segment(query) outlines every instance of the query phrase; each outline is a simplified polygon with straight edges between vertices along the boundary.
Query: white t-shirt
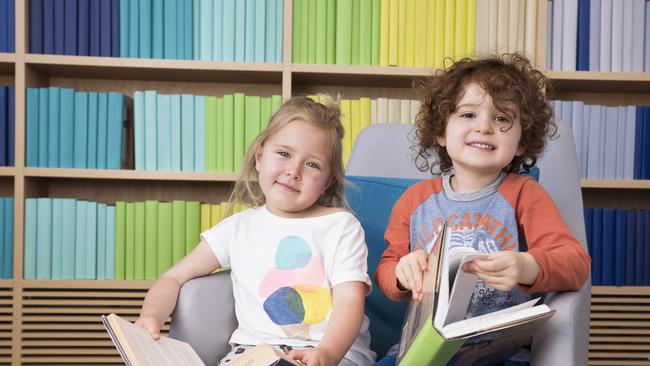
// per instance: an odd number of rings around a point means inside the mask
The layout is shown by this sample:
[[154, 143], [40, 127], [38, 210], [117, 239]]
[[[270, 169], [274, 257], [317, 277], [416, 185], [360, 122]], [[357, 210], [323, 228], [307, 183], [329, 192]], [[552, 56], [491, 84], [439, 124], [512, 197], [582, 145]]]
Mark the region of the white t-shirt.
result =
[[[202, 238], [208, 243], [222, 267], [230, 267], [238, 326], [230, 339], [231, 343], [256, 345], [261, 343], [280, 344], [300, 347], [317, 345], [324, 335], [330, 318], [332, 306], [332, 289], [338, 284], [351, 281], [361, 281], [370, 288], [371, 284], [367, 271], [367, 249], [362, 228], [358, 220], [349, 212], [341, 211], [322, 216], [307, 218], [286, 218], [273, 215], [264, 206], [243, 211], [226, 219], [201, 234]], [[362, 328], [350, 351], [344, 356], [360, 365], [372, 364], [375, 355], [369, 348], [368, 320], [365, 316]]]

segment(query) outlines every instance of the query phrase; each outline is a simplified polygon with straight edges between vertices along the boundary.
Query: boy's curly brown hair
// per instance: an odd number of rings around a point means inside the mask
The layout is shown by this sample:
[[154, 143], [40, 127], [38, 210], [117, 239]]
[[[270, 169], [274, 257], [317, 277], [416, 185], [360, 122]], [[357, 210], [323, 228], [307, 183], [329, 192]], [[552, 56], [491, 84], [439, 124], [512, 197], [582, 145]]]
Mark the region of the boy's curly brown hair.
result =
[[[507, 111], [506, 103], [511, 102], [518, 106], [522, 130], [520, 145], [524, 147], [524, 152], [519, 156], [515, 156], [509, 165], [503, 169], [507, 172], [528, 171], [534, 165], [545, 146], [547, 138], [555, 136], [557, 127], [553, 119], [553, 111], [546, 96], [548, 91], [547, 78], [532, 66], [528, 59], [518, 54], [505, 54], [500, 57], [496, 56], [480, 59], [465, 58], [455, 62], [449, 68], [438, 70], [430, 77], [422, 81], [419, 86], [422, 93], [422, 103], [416, 119], [415, 149], [418, 153], [415, 162], [419, 170], [434, 173], [434, 169], [437, 164], [441, 172], [448, 172], [453, 166], [445, 147], [438, 144], [436, 137], [444, 137], [448, 118], [456, 108], [458, 100], [462, 99], [468, 83], [477, 82], [491, 97], [497, 110]], [[432, 157], [438, 155], [438, 162], [434, 164]]]

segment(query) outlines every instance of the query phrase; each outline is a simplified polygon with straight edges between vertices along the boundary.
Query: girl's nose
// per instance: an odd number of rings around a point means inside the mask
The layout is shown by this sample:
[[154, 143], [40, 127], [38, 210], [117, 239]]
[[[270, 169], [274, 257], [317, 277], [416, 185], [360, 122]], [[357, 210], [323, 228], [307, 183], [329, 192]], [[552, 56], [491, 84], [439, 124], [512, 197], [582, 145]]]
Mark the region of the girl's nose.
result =
[[285, 175], [286, 175], [292, 179], [296, 180], [300, 178], [299, 169], [298, 167], [292, 166], [288, 166], [286, 170]]

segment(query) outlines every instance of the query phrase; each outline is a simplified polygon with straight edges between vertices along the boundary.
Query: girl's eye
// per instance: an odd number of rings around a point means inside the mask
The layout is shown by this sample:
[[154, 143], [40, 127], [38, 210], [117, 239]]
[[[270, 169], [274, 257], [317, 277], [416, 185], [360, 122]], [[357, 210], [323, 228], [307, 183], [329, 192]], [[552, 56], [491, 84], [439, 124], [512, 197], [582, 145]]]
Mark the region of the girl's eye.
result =
[[283, 157], [288, 157], [290, 156], [288, 152], [284, 151], [278, 151], [277, 154]]
[[476, 115], [472, 112], [464, 112], [459, 115], [463, 118], [474, 118], [475, 116]]
[[320, 169], [320, 165], [316, 163], [312, 162], [309, 162], [308, 161], [307, 166], [314, 169]]

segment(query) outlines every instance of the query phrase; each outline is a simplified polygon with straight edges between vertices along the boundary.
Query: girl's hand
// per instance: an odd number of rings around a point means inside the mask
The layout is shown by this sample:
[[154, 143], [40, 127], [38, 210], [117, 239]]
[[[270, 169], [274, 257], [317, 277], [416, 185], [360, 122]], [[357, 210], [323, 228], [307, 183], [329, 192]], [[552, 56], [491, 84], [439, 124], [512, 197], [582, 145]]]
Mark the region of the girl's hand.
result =
[[422, 290], [422, 282], [423, 272], [426, 271], [427, 267], [428, 256], [425, 250], [420, 249], [400, 258], [395, 270], [399, 286], [406, 290], [411, 290], [413, 299], [418, 300], [422, 299], [423, 295]]
[[307, 366], [336, 366], [337, 361], [332, 354], [325, 349], [321, 347], [315, 347], [317, 348], [295, 349], [288, 353], [288, 356], [302, 363]]
[[518, 284], [531, 285], [535, 280], [539, 272], [539, 266], [535, 260], [529, 253], [522, 252], [503, 251], [505, 252], [494, 253], [482, 258], [478, 258], [466, 263], [462, 268], [466, 272], [475, 274], [489, 286], [501, 291], [508, 291]]
[[155, 341], [160, 339], [160, 327], [159, 323], [153, 316], [149, 315], [144, 315], [143, 313], [135, 323], [137, 325], [147, 330]]

